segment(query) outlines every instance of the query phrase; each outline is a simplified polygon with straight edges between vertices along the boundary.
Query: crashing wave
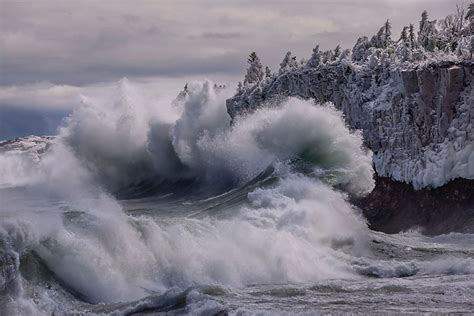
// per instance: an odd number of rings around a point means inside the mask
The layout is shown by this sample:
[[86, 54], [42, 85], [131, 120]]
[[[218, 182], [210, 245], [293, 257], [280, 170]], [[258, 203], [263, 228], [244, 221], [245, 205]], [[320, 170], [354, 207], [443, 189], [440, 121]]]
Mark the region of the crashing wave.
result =
[[[121, 81], [112, 97], [101, 99], [83, 98], [83, 106], [75, 110], [67, 120], [54, 144], [37, 159], [14, 159], [18, 164], [12, 170], [28, 166], [25, 171], [16, 173], [16, 184], [0, 190], [2, 205], [0, 226], [2, 291], [2, 309], [21, 314], [33, 313], [34, 309], [60, 311], [60, 306], [71, 296], [82, 304], [110, 303], [137, 300], [154, 293], [162, 293], [171, 288], [214, 284], [239, 287], [254, 283], [298, 283], [341, 276], [354, 277], [357, 273], [340, 257], [346, 254], [359, 255], [366, 251], [367, 228], [362, 218], [347, 201], [347, 193], [333, 189], [337, 187], [355, 195], [365, 194], [373, 188], [371, 153], [363, 148], [361, 134], [348, 131], [339, 112], [329, 106], [324, 107], [296, 99], [279, 108], [262, 110], [230, 126], [224, 106], [226, 97], [221, 90], [217, 94], [211, 82], [188, 84], [188, 93], [181, 103], [154, 112], [129, 81]], [[148, 179], [161, 183], [191, 179], [196, 191], [205, 191], [195, 200], [190, 196], [183, 202], [177, 197], [118, 202], [109, 192], [138, 183]], [[45, 280], [20, 268], [30, 261], [35, 269], [44, 268]], [[169, 214], [142, 210], [160, 208], [160, 201], [176, 212]], [[214, 197], [212, 192], [226, 190], [232, 188], [230, 192]], [[40, 293], [44, 296], [39, 305], [33, 298]], [[12, 154], [7, 148], [0, 154], [2, 158]], [[122, 203], [139, 206], [123, 209]], [[54, 290], [44, 292], [45, 283]], [[25, 153], [36, 150], [30, 146]], [[55, 292], [59, 286], [61, 295]]]

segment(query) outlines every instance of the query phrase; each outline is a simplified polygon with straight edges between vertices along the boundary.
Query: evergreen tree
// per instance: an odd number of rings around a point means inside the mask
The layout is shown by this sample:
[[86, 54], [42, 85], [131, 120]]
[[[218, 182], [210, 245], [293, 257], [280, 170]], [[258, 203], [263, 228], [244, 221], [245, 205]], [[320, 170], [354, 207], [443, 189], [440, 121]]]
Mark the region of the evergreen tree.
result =
[[298, 63], [295, 56], [292, 56], [292, 52], [288, 51], [285, 56], [283, 60], [280, 64], [280, 68], [279, 73], [282, 73], [289, 70], [294, 69], [298, 67]]
[[281, 70], [285, 69], [289, 66], [291, 58], [291, 52], [289, 51], [285, 54], [284, 58], [280, 64], [280, 70]]
[[272, 75], [270, 68], [267, 66], [265, 68], [265, 76], [266, 78], [270, 78]]
[[467, 34], [470, 34], [470, 59], [473, 59], [474, 51], [474, 3], [471, 3], [468, 8], [468, 11], [465, 18], [469, 21], [469, 25], [467, 27], [468, 31]]
[[340, 57], [341, 53], [341, 49], [340, 45], [337, 45], [335, 49], [334, 50], [334, 59], [338, 59], [336, 58]]
[[388, 47], [391, 43], [391, 25], [388, 19], [384, 24], [379, 30], [376, 35], [373, 36], [370, 42], [371, 46], [373, 47], [380, 48], [384, 48]]
[[317, 46], [314, 48], [311, 56], [307, 63], [308, 66], [311, 67], [318, 67], [321, 62], [321, 54], [319, 50], [319, 45], [315, 45]]
[[351, 50], [350, 49], [346, 49], [342, 51], [340, 59], [342, 60], [347, 58], [350, 57], [351, 53]]
[[433, 51], [436, 46], [436, 30], [435, 25], [436, 21], [428, 21], [428, 14], [426, 10], [422, 12], [420, 24], [420, 28], [418, 34], [418, 41], [419, 45], [429, 51]]
[[465, 19], [468, 20], [472, 21], [473, 18], [474, 20], [474, 3], [471, 3], [468, 8]]
[[458, 6], [455, 14], [448, 15], [445, 19], [440, 20], [438, 23], [438, 27], [439, 31], [437, 37], [437, 47], [448, 52], [452, 52], [456, 51], [462, 39], [462, 34], [464, 33], [465, 19], [465, 8]]
[[391, 24], [388, 19], [386, 20], [384, 27], [384, 47], [388, 47], [390, 45], [391, 41]]
[[238, 84], [237, 89], [237, 93], [241, 93], [243, 89], [243, 86], [241, 81], [239, 81]]
[[293, 56], [290, 61], [290, 68], [293, 69], [298, 67], [298, 64], [296, 56]]
[[370, 42], [369, 42], [367, 37], [363, 36], [358, 39], [355, 45], [352, 50], [352, 60], [357, 61], [362, 61], [366, 58], [368, 54], [368, 50], [370, 46]]
[[414, 25], [412, 24], [410, 24], [409, 27], [409, 38], [410, 48], [416, 48], [416, 38], [414, 29]]
[[381, 27], [377, 33], [377, 34], [372, 37], [370, 43], [370, 44], [372, 47], [381, 48], [383, 47], [383, 39], [384, 27]]
[[402, 30], [400, 37], [401, 38], [397, 41], [400, 42], [407, 44], [409, 43], [408, 32], [407, 32], [409, 27], [407, 27], [405, 26]]
[[426, 25], [428, 21], [428, 14], [426, 10], [425, 9], [422, 13], [420, 22], [419, 23], [419, 28], [418, 37], [420, 38], [423, 34], [422, 35], [424, 28], [425, 30]]
[[249, 56], [248, 60], [247, 60], [249, 64], [249, 68], [247, 70], [244, 81], [244, 85], [254, 84], [259, 82], [264, 79], [263, 78], [264, 76], [263, 67], [261, 63], [259, 58], [255, 52], [252, 52]]
[[402, 30], [400, 37], [401, 38], [397, 41], [397, 45], [395, 51], [395, 52], [398, 58], [402, 61], [406, 61], [410, 59], [411, 51], [410, 52], [411, 45], [408, 33], [409, 26], [405, 26]]
[[322, 53], [322, 63], [325, 64], [334, 60], [334, 55], [332, 50], [327, 50]]
[[470, 57], [471, 61], [473, 59], [474, 51], [474, 35], [471, 35], [470, 44], [471, 44], [470, 47], [471, 45], [470, 50]]

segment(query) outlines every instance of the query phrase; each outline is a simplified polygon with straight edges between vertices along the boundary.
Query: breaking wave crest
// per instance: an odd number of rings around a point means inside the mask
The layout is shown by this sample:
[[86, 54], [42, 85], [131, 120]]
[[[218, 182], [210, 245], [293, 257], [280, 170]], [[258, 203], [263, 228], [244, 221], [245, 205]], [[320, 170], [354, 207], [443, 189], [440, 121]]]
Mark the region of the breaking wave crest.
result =
[[211, 82], [197, 82], [188, 85], [185, 96], [171, 108], [169, 101], [156, 104], [147, 103], [127, 80], [122, 80], [117, 87], [117, 92], [105, 100], [83, 98], [84, 106], [74, 111], [61, 133], [64, 141], [87, 167], [98, 175], [98, 181], [113, 190], [144, 180], [171, 181], [190, 179], [213, 185], [238, 185], [250, 180], [269, 166], [300, 159], [331, 183], [343, 185], [352, 193], [359, 194], [368, 192], [373, 188], [371, 154], [362, 149], [362, 137], [357, 133], [350, 133], [346, 127], [340, 113], [329, 104], [321, 106], [297, 99], [289, 99], [279, 108], [263, 109], [240, 119], [232, 128], [225, 107], [225, 100], [228, 96], [225, 91], [216, 90]]

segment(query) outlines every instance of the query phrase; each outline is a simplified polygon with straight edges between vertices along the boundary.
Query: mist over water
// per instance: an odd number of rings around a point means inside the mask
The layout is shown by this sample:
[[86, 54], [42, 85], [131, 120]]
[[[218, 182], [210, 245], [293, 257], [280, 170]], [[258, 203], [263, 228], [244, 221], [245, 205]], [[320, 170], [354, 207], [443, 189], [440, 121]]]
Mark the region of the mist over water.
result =
[[[417, 235], [391, 237], [370, 231], [361, 215], [348, 201], [349, 195], [364, 195], [374, 188], [371, 152], [364, 147], [361, 134], [346, 127], [340, 112], [329, 104], [320, 105], [292, 98], [277, 107], [269, 107], [239, 118], [231, 125], [224, 104], [232, 91], [217, 89], [210, 81], [190, 83], [185, 95], [175, 100], [167, 97], [152, 99], [125, 78], [119, 82], [114, 90], [99, 95], [82, 97], [82, 105], [69, 116], [51, 148], [39, 156], [23, 151], [0, 152], [0, 196], [1, 200], [0, 247], [0, 288], [2, 295], [0, 308], [10, 314], [32, 314], [69, 311], [99, 313], [124, 313], [149, 309], [176, 308], [188, 313], [239, 312], [257, 291], [286, 298], [311, 291], [303, 286], [340, 281], [335, 287], [342, 290], [346, 281], [362, 292], [369, 277], [388, 278], [432, 274], [455, 275], [473, 272], [473, 262], [455, 249], [446, 256], [442, 247], [432, 247]], [[272, 311], [268, 305], [245, 312]], [[407, 250], [403, 244], [412, 241], [415, 251]], [[393, 253], [402, 258], [400, 262], [393, 262]], [[448, 241], [455, 244], [467, 236]], [[129, 197], [118, 192], [133, 192]]]

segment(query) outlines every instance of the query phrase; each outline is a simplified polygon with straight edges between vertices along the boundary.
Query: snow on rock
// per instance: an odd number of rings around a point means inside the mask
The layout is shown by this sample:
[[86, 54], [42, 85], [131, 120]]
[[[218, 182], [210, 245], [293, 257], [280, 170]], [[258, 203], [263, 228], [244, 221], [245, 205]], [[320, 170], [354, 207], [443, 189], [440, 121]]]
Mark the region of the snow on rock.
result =
[[37, 165], [40, 161], [43, 154], [51, 148], [57, 141], [56, 137], [50, 136], [29, 136], [27, 137], [20, 137], [13, 140], [4, 141], [0, 141], [0, 188], [6, 188], [20, 186], [30, 183], [32, 178], [34, 178], [37, 172]]
[[51, 145], [55, 144], [58, 139], [54, 136], [35, 136], [31, 135], [33, 136], [21, 137], [11, 140], [4, 141], [0, 141], [0, 154], [13, 156], [16, 155], [25, 155], [29, 157], [32, 161], [39, 162], [41, 155], [49, 149]]
[[[423, 38], [427, 48], [415, 40], [411, 30], [410, 37], [402, 35], [398, 42], [390, 41], [390, 26], [388, 22], [370, 42], [365, 37], [358, 40], [352, 52], [346, 51], [336, 58], [333, 53], [323, 52], [322, 62], [301, 64], [297, 67], [286, 68], [253, 84], [240, 87], [235, 96], [227, 100], [227, 110], [233, 120], [260, 107], [278, 105], [282, 99], [291, 96], [314, 100], [321, 103], [332, 102], [345, 116], [347, 124], [354, 129], [362, 129], [366, 145], [374, 152], [373, 160], [377, 175], [412, 184], [415, 188], [438, 187], [456, 178], [474, 179], [474, 62], [470, 54], [467, 38], [471, 32], [460, 32], [458, 38], [450, 39], [449, 46], [441, 35], [445, 29], [429, 31], [436, 40]], [[465, 30], [470, 26], [464, 22], [458, 25]]]

